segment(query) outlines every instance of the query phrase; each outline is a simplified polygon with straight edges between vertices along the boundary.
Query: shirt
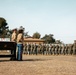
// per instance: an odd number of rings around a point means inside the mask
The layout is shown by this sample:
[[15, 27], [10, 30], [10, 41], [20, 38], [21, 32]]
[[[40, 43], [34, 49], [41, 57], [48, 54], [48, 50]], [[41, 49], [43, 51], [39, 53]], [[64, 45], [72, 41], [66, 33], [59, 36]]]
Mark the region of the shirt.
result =
[[16, 43], [16, 38], [17, 36], [15, 32], [13, 32], [11, 37], [11, 41], [15, 41]]
[[21, 43], [23, 43], [23, 34], [21, 33], [19, 33], [17, 37], [17, 43], [23, 44]]

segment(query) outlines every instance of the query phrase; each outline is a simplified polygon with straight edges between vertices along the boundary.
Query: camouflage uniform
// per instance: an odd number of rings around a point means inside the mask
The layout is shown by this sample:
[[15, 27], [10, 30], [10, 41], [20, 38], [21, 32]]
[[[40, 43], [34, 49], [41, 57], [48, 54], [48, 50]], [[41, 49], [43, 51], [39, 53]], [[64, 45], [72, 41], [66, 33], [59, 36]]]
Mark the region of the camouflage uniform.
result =
[[34, 46], [34, 52], [37, 56], [38, 52], [38, 45], [36, 43]]
[[69, 48], [67, 44], [65, 47], [65, 54], [68, 54], [68, 50]]
[[44, 56], [46, 49], [46, 47], [44, 43], [42, 46], [42, 53]]
[[27, 54], [27, 44], [25, 44], [24, 47], [23, 53], [26, 54]]
[[55, 50], [55, 54], [58, 55], [59, 54], [58, 50], [59, 46], [57, 45], [56, 44]]
[[48, 53], [52, 55], [53, 53], [52, 45], [50, 44]]
[[65, 54], [65, 46], [63, 44], [62, 49], [62, 54], [66, 55]]
[[34, 54], [34, 44], [32, 44], [32, 54]]
[[73, 55], [76, 55], [76, 43], [74, 43], [73, 46]]
[[46, 55], [49, 54], [49, 45], [46, 45]]
[[61, 54], [62, 46], [61, 48], [61, 44], [58, 49], [58, 53]]
[[73, 50], [72, 52], [72, 44], [70, 44], [69, 47], [69, 54], [72, 54]]
[[31, 52], [31, 44], [28, 44], [28, 53], [30, 56]]
[[53, 45], [52, 48], [53, 53], [55, 56], [55, 45]]

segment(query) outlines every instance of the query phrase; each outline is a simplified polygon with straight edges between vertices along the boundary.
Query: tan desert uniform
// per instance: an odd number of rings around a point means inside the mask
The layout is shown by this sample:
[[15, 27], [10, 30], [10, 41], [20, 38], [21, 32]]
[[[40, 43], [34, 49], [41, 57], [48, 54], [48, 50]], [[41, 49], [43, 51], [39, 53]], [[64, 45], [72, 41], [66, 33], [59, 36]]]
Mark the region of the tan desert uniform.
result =
[[17, 40], [18, 45], [19, 44], [23, 44], [23, 34], [21, 32], [19, 35], [18, 33]]
[[16, 40], [17, 36], [15, 32], [13, 32], [11, 37], [11, 41], [15, 41], [16, 43]]
[[[17, 36], [16, 31], [14, 30], [11, 36], [11, 40], [12, 42], [16, 42]], [[11, 50], [11, 54], [14, 54], [13, 50]], [[14, 58], [12, 56], [10, 60], [13, 60]]]

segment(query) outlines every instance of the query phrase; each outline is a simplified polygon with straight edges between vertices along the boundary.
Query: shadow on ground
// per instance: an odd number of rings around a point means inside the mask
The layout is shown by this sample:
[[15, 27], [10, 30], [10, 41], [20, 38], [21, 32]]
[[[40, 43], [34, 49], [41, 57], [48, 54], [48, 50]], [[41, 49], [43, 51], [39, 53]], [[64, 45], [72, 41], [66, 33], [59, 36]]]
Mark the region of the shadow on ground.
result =
[[[52, 60], [50, 59], [25, 59], [20, 61], [23, 61], [21, 62], [26, 61], [43, 61]], [[4, 60], [0, 60], [0, 62], [7, 62], [16, 61], [20, 62], [17, 60], [9, 60], [11, 59], [6, 60], [2, 59]]]

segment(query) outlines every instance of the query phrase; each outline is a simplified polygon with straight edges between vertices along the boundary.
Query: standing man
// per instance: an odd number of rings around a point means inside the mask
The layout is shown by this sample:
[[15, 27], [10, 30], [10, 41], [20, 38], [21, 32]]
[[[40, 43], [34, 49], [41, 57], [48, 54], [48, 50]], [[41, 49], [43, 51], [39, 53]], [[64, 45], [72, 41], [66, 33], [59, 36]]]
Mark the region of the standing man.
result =
[[[16, 43], [17, 35], [17, 29], [16, 28], [12, 30], [11, 41]], [[11, 50], [11, 54], [15, 54], [13, 53], [17, 51]], [[17, 59], [12, 57], [11, 58], [10, 60]]]
[[18, 50], [17, 55], [17, 60], [20, 61], [22, 60], [22, 56], [23, 48], [23, 43], [24, 39], [23, 36], [24, 28], [20, 27], [19, 32], [18, 30], [17, 41], [17, 46]]

